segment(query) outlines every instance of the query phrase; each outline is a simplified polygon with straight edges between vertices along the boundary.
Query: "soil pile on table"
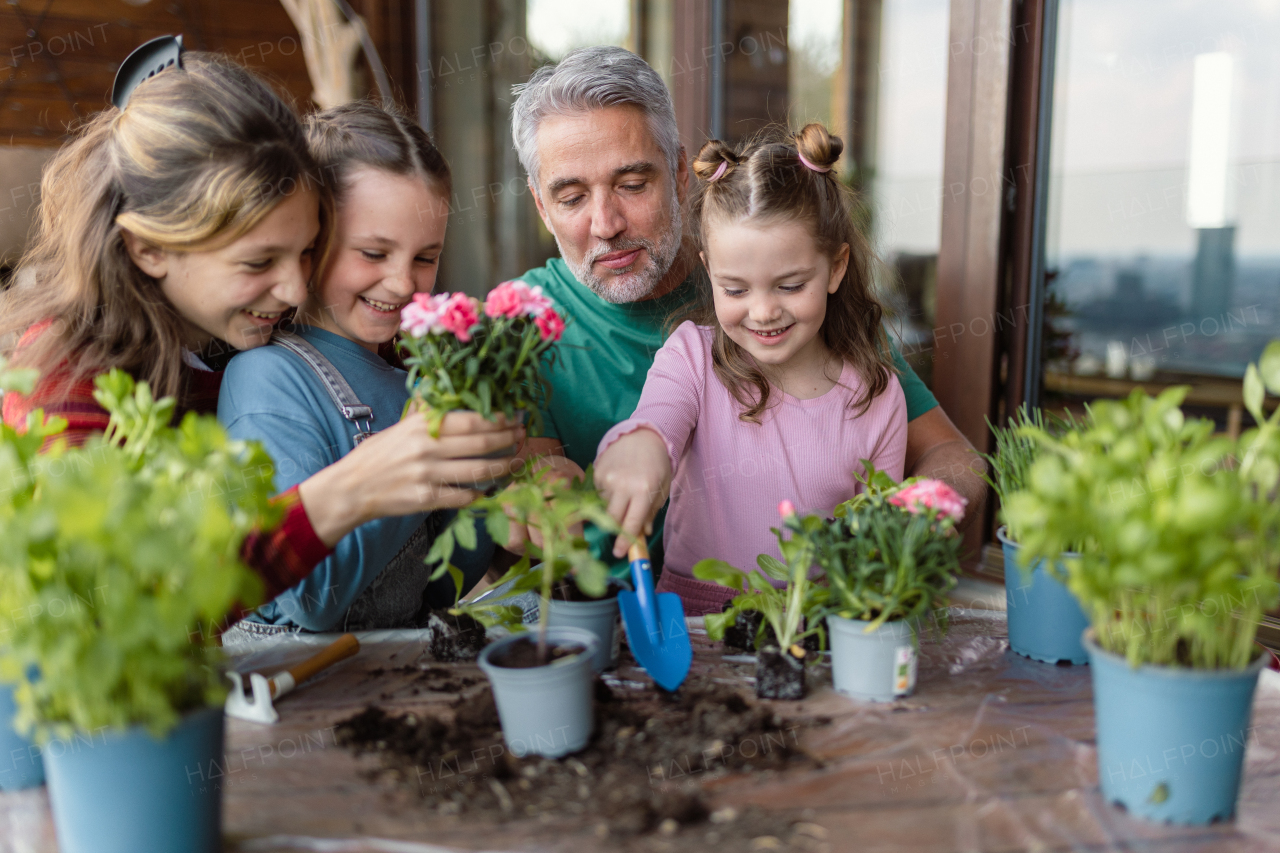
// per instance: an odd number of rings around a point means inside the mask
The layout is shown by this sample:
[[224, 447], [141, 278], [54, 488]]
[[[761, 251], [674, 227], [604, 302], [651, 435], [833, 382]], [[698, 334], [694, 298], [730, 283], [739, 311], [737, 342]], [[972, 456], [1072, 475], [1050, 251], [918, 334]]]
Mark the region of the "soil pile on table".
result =
[[738, 691], [705, 678], [692, 677], [676, 694], [614, 690], [597, 681], [596, 730], [590, 745], [581, 753], [554, 760], [538, 756], [516, 757], [505, 748], [493, 696], [487, 686], [453, 704], [453, 720], [410, 714], [392, 716], [374, 706], [338, 724], [337, 741], [360, 752], [376, 752], [399, 779], [416, 786], [425, 803], [446, 814], [474, 815], [485, 821], [547, 815], [582, 816], [601, 833], [632, 834], [658, 830], [665, 834], [707, 820], [724, 840], [786, 833], [786, 815], [758, 810], [710, 814], [701, 782], [733, 773], [819, 766], [799, 746], [801, 733], [814, 722], [793, 722], [777, 717], [772, 709], [743, 698]]

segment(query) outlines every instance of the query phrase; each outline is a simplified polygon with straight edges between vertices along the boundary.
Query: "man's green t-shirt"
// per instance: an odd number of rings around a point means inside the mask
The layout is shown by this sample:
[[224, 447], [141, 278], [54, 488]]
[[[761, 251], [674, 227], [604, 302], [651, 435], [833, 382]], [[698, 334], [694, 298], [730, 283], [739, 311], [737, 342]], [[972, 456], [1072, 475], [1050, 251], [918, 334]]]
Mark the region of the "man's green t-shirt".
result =
[[[551, 392], [548, 408], [542, 412], [546, 436], [561, 440], [567, 456], [584, 469], [594, 461], [599, 442], [612, 426], [633, 414], [655, 354], [665, 341], [667, 320], [691, 295], [692, 282], [686, 282], [670, 294], [656, 299], [626, 304], [608, 303], [578, 281], [561, 258], [553, 258], [543, 267], [530, 270], [520, 278], [531, 286], [541, 286], [543, 291], [570, 320], [557, 347], [554, 363], [545, 373]], [[932, 394], [891, 343], [893, 357], [906, 400], [908, 420], [912, 420], [938, 405]], [[662, 523], [666, 508], [656, 517], [650, 547], [655, 568], [661, 564]], [[608, 554], [612, 541], [591, 530], [588, 535], [600, 555]]]

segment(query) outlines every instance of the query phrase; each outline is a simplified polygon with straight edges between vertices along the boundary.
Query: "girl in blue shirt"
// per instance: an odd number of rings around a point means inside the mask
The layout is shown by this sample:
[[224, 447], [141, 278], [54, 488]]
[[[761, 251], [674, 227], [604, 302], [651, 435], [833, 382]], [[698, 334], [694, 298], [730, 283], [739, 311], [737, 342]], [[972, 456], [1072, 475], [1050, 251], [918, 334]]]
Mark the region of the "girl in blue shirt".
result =
[[[417, 292], [431, 293], [445, 234], [451, 188], [449, 167], [423, 131], [402, 115], [368, 103], [355, 103], [320, 112], [307, 120], [308, 142], [338, 201], [335, 228], [317, 280], [294, 321], [267, 346], [242, 353], [230, 361], [223, 382], [217, 415], [233, 437], [262, 440], [275, 461], [275, 488], [285, 490], [350, 452], [358, 442], [398, 422], [408, 397], [405, 372], [395, 365], [390, 343], [398, 331], [401, 309]], [[252, 635], [297, 629], [321, 631], [411, 627], [422, 623], [430, 609], [451, 605], [456, 591], [448, 574], [432, 584], [422, 559], [437, 532], [452, 519], [449, 510], [368, 521], [344, 537], [308, 578], [266, 604], [237, 627]], [[477, 551], [458, 551], [455, 561], [470, 588], [484, 575], [494, 548], [481, 524]], [[470, 414], [447, 415], [442, 433], [465, 431]], [[475, 463], [457, 460], [460, 482]]]

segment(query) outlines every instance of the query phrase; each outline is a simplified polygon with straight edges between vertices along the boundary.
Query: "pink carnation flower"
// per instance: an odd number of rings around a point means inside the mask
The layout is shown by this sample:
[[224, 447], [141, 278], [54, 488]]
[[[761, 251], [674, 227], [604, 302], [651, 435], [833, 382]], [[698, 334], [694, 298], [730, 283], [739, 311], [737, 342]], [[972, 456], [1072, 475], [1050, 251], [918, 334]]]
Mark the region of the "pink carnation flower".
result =
[[796, 510], [792, 501], [784, 499], [785, 500], [780, 501], [777, 508], [780, 516], [785, 519], [796, 514]]
[[438, 322], [445, 330], [453, 333], [459, 341], [466, 343], [471, 340], [471, 331], [479, 322], [479, 301], [460, 292], [450, 294], [440, 310]]
[[934, 479], [925, 479], [912, 484], [893, 494], [889, 499], [890, 503], [904, 508], [917, 515], [922, 509], [933, 509], [942, 515], [949, 516], [957, 523], [963, 518], [967, 501], [943, 481]]
[[566, 327], [563, 320], [554, 309], [548, 307], [535, 317], [535, 322], [541, 334], [543, 340], [558, 341]]
[[415, 293], [412, 301], [403, 308], [401, 314], [401, 328], [417, 338], [430, 333], [439, 333], [444, 331], [439, 319], [439, 311], [448, 296], [444, 295], [436, 297], [423, 293]]
[[508, 281], [499, 285], [488, 294], [484, 304], [484, 313], [491, 318], [502, 316], [513, 318], [523, 313], [524, 297], [521, 289], [528, 291], [528, 286], [519, 281]]
[[522, 281], [516, 280], [502, 283], [488, 294], [484, 306], [484, 313], [491, 318], [502, 316], [510, 318], [521, 316], [537, 317], [552, 306], [550, 300], [544, 296], [540, 286], [531, 287]]

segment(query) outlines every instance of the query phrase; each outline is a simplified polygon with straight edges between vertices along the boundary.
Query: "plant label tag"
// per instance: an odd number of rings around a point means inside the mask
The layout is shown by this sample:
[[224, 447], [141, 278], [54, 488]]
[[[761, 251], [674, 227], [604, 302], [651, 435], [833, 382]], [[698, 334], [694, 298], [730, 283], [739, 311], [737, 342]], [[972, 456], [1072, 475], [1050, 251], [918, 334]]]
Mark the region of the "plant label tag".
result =
[[914, 646], [909, 645], [896, 648], [894, 674], [894, 696], [909, 694], [915, 687], [917, 675], [917, 659]]

